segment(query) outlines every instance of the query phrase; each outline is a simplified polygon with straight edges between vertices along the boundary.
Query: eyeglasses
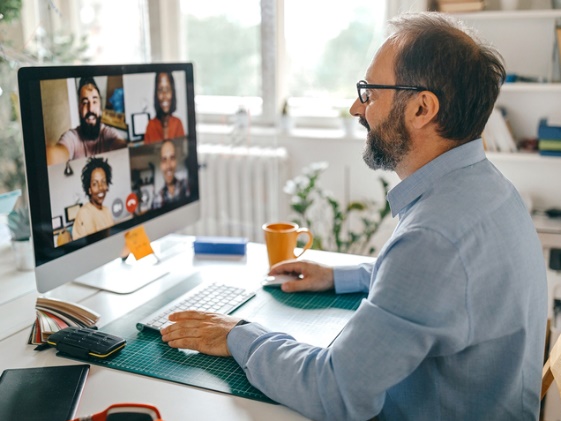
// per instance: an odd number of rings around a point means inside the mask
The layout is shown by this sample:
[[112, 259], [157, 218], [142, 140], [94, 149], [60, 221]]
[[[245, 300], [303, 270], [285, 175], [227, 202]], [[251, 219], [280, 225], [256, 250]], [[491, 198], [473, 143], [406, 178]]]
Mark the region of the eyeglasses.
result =
[[369, 101], [369, 96], [368, 89], [382, 89], [405, 90], [417, 91], [419, 92], [424, 91], [428, 91], [428, 89], [424, 87], [417, 86], [397, 85], [391, 85], [369, 84], [363, 80], [362, 80], [357, 83], [357, 87], [358, 97], [361, 103], [365, 103]]
[[163, 421], [157, 408], [151, 405], [130, 403], [120, 403], [118, 404], [113, 404], [103, 411], [90, 416], [83, 417], [75, 419], [71, 421]]

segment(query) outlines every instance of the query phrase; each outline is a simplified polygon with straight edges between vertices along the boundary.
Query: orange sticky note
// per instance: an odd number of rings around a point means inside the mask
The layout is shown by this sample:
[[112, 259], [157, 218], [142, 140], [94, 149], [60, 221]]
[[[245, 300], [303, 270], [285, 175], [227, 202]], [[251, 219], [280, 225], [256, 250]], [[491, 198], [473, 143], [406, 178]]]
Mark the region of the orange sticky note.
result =
[[130, 251], [134, 256], [137, 261], [144, 257], [154, 252], [151, 246], [150, 241], [147, 235], [143, 226], [141, 225], [125, 233], [125, 241], [126, 245]]

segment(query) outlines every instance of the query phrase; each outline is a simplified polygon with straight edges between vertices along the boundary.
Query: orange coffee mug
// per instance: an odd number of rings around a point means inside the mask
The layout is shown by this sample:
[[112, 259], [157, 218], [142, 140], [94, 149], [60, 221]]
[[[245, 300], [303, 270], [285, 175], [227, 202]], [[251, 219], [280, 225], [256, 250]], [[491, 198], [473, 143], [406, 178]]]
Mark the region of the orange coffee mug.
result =
[[[262, 227], [264, 233], [270, 267], [281, 261], [298, 258], [308, 249], [312, 246], [313, 240], [313, 236], [311, 232], [308, 228], [300, 228], [297, 224], [288, 222], [265, 223]], [[302, 234], [307, 235], [308, 239], [307, 243], [300, 254], [296, 255], [295, 250], [297, 243], [297, 238]]]

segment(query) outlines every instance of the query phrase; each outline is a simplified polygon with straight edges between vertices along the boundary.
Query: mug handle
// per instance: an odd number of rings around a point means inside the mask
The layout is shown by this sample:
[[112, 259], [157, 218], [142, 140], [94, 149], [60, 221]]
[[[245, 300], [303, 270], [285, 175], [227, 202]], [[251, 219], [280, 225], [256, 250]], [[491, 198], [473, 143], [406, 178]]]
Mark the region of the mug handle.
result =
[[308, 236], [308, 240], [307, 244], [303, 247], [302, 252], [298, 255], [294, 255], [294, 258], [297, 258], [301, 256], [307, 249], [311, 248], [311, 247], [313, 243], [313, 235], [309, 229], [307, 228], [300, 228], [295, 232], [297, 232], [297, 236], [301, 234], [305, 234]]

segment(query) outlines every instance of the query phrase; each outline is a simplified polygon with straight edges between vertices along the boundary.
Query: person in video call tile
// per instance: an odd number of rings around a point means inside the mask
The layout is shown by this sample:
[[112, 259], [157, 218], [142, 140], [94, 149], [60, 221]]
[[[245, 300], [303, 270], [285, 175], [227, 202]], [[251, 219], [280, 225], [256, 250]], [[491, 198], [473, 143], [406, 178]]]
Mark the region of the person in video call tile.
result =
[[176, 110], [176, 103], [175, 82], [172, 74], [168, 72], [161, 72], [156, 75], [155, 83], [154, 102], [154, 107], [156, 111], [156, 117], [149, 121], [144, 136], [144, 143], [152, 143], [167, 139], [173, 139], [185, 135], [184, 127], [180, 119], [172, 115]]
[[86, 194], [89, 198], [89, 202], [80, 207], [75, 219], [72, 230], [72, 236], [74, 240], [107, 228], [115, 224], [110, 209], [102, 204], [110, 186], [112, 178], [112, 170], [107, 161], [102, 158], [91, 157], [83, 168], [81, 176], [82, 186]]
[[506, 76], [503, 59], [496, 50], [451, 16], [438, 13], [404, 14], [389, 21], [393, 31], [378, 50], [360, 82], [356, 83], [357, 97], [349, 110], [367, 130], [362, 158], [370, 169], [394, 171], [400, 180], [386, 195], [394, 217], [400, 218], [395, 229], [372, 263], [333, 267], [310, 261], [293, 260], [280, 263], [271, 268], [269, 275], [288, 274], [301, 275], [301, 279], [285, 282], [281, 288], [284, 293], [332, 290], [336, 293], [361, 292], [367, 294], [338, 337], [326, 348], [300, 342], [288, 333], [271, 330], [258, 323], [241, 321], [239, 317], [196, 311], [179, 311], [168, 316], [173, 323], [162, 331], [162, 339], [174, 348], [189, 349], [213, 355], [232, 356], [246, 374], [249, 382], [271, 399], [292, 408], [313, 420], [410, 420], [421, 421], [538, 420], [548, 303], [546, 269], [541, 245], [530, 215], [518, 191], [487, 158], [481, 136]]
[[115, 129], [107, 126], [101, 122], [102, 110], [101, 102], [102, 100], [99, 89], [94, 79], [90, 77], [80, 78], [78, 93], [78, 105], [80, 121], [80, 125], [63, 133], [61, 137], [55, 145], [47, 148], [47, 159], [48, 165], [63, 163], [69, 160], [92, 156], [105, 152], [127, 147], [127, 143], [119, 134]]
[[152, 203], [152, 208], [154, 209], [159, 208], [166, 204], [176, 201], [189, 195], [189, 187], [187, 179], [177, 179], [176, 174], [177, 162], [175, 146], [173, 142], [168, 140], [162, 144], [160, 152], [160, 167], [165, 184], [155, 197]]

